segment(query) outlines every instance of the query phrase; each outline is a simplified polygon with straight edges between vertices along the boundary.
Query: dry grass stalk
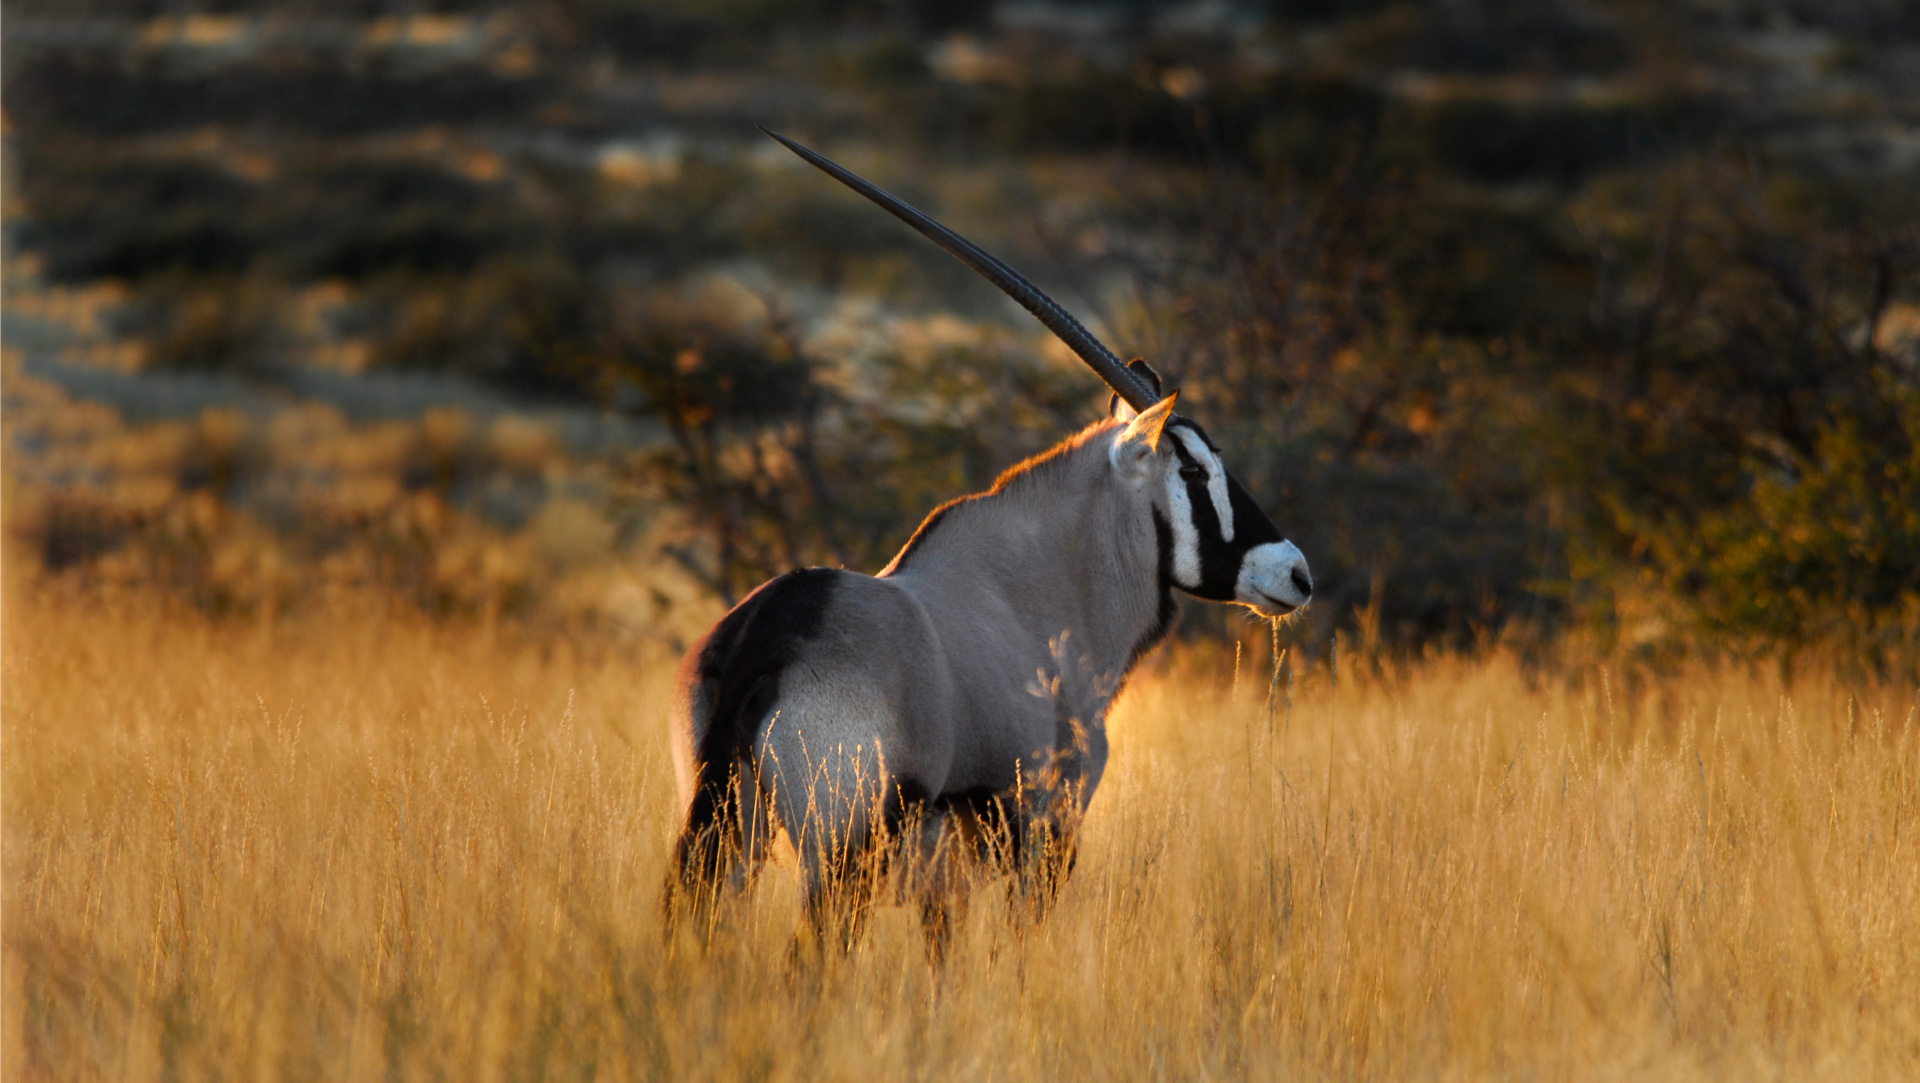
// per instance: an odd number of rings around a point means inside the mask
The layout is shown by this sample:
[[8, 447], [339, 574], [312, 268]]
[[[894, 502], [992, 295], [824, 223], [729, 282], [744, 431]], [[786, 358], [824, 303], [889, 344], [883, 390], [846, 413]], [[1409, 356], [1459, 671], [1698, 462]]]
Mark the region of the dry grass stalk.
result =
[[1914, 685], [1847, 686], [1817, 668], [1795, 676], [1703, 668], [1638, 683], [1528, 679], [1510, 658], [1437, 659], [1386, 675], [1344, 659], [1340, 684], [1302, 671], [1283, 727], [1269, 726], [1268, 691], [1176, 662], [1136, 682], [1114, 723], [1114, 767], [1089, 816], [1076, 871], [1044, 922], [1016, 921], [977, 894], [937, 971], [926, 964], [916, 915], [883, 907], [851, 955], [795, 965], [788, 949], [800, 915], [789, 862], [724, 911], [708, 951], [686, 934], [663, 944], [658, 903], [673, 813], [663, 729], [670, 658], [516, 644], [491, 632], [385, 615], [341, 615], [268, 630], [132, 611], [82, 612], [16, 603], [4, 642], [5, 877], [4, 1066], [7, 1079], [153, 1078], [913, 1078], [1912, 1078], [1920, 1069], [1920, 741]]

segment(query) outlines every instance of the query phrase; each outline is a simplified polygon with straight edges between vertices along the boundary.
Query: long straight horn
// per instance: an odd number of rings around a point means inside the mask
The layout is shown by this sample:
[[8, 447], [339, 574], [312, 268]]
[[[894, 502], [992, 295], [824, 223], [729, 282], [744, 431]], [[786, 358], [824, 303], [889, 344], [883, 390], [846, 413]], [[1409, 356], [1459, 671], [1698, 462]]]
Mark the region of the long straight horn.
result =
[[1151, 390], [1072, 315], [1012, 268], [924, 213], [817, 152], [761, 125], [759, 129], [810, 163], [887, 210], [1000, 288], [1035, 316], [1079, 356], [1127, 403], [1137, 411], [1145, 411], [1157, 401]]

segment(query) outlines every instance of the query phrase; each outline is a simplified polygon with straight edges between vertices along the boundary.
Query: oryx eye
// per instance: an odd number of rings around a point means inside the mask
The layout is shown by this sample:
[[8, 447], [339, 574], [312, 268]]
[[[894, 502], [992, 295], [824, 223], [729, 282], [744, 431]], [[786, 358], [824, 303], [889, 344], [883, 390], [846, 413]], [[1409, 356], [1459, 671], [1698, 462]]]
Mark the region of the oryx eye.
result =
[[1205, 468], [1198, 464], [1185, 464], [1180, 468], [1179, 473], [1182, 478], [1188, 481], [1201, 481], [1205, 479], [1206, 473]]

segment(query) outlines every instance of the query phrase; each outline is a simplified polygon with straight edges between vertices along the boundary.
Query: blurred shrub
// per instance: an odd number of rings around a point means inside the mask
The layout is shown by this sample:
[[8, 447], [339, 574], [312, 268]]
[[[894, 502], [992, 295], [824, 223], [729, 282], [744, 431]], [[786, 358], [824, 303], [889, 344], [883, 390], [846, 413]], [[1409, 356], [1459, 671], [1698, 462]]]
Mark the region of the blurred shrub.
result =
[[1911, 508], [1916, 370], [1909, 347], [1891, 347], [1879, 330], [1920, 269], [1920, 210], [1910, 189], [1863, 186], [1834, 178], [1705, 166], [1670, 173], [1664, 185], [1599, 193], [1587, 208], [1600, 276], [1590, 333], [1583, 342], [1585, 378], [1564, 380], [1558, 415], [1576, 423], [1555, 474], [1573, 491], [1575, 560], [1590, 582], [1633, 592], [1632, 570], [1651, 571], [1662, 592], [1713, 630], [1789, 640], [1852, 628], [1867, 636], [1883, 621], [1910, 621], [1920, 586]]
[[1779, 640], [1812, 637], [1871, 640], [1891, 626], [1910, 626], [1920, 608], [1920, 393], [1910, 386], [1887, 388], [1903, 427], [1897, 439], [1867, 438], [1857, 417], [1845, 417], [1821, 427], [1811, 457], [1754, 478], [1751, 502], [1735, 504], [1703, 519], [1698, 528], [1701, 553], [1689, 555], [1698, 563], [1702, 607], [1729, 631], [1758, 632]]
[[1448, 73], [1492, 74], [1519, 71], [1604, 75], [1624, 69], [1649, 42], [1630, 33], [1612, 4], [1571, 5], [1513, 2], [1471, 4], [1392, 4], [1309, 0], [1296, 7], [1319, 8], [1313, 15], [1362, 15], [1384, 8], [1376, 18], [1351, 20], [1344, 37], [1355, 57], [1382, 66]]
[[1173, 212], [1193, 267], [1164, 286], [1172, 305], [1150, 323], [1174, 372], [1249, 482], [1312, 556], [1325, 622], [1340, 622], [1358, 606], [1387, 640], [1414, 643], [1526, 625], [1545, 631], [1571, 620], [1607, 632], [1613, 645], [1799, 640], [1908, 627], [1920, 605], [1920, 529], [1912, 480], [1916, 368], [1908, 351], [1886, 347], [1889, 306], [1913, 291], [1920, 262], [1920, 209], [1911, 192], [1780, 167], [1754, 169], [1706, 157], [1588, 187], [1580, 200], [1494, 203], [1451, 185], [1397, 171], [1387, 153], [1363, 142], [1332, 179], [1289, 174], [1279, 199], [1258, 183], [1210, 180], [1209, 197]]
[[256, 63], [229, 64], [215, 71], [168, 67], [162, 58], [143, 57], [135, 64], [87, 52], [54, 52], [9, 65], [4, 89], [11, 110], [37, 128], [111, 136], [195, 129], [207, 125], [247, 125], [269, 123], [322, 134], [405, 130], [433, 123], [469, 123], [517, 115], [537, 106], [553, 89], [540, 75], [506, 72], [484, 63], [465, 63], [425, 72], [396, 71], [381, 65], [348, 65], [346, 55], [269, 56]]
[[[69, 388], [119, 388], [121, 411], [65, 398], [6, 362], [10, 530], [52, 578], [156, 586], [235, 612], [287, 606], [339, 584], [386, 590], [443, 614], [659, 614], [709, 607], [796, 563], [879, 568], [925, 512], [1097, 415], [1086, 373], [1041, 347], [990, 288], [870, 206], [764, 148], [749, 122], [785, 125], [1038, 272], [1092, 269], [1062, 300], [1095, 302], [1116, 343], [1161, 365], [1314, 565], [1320, 599], [1296, 633], [1322, 641], [1338, 627], [1401, 647], [1576, 628], [1611, 647], [1786, 640], [1849, 629], [1893, 643], [1914, 623], [1915, 184], [1898, 125], [1912, 98], [1902, 64], [1920, 25], [1897, 5], [1428, 4], [1303, 0], [1254, 8], [1086, 3], [1007, 10], [935, 0], [568, 0], [417, 13], [286, 0], [213, 20], [221, 42], [191, 44], [193, 15], [129, 0], [9, 5], [9, 189], [8, 344], [40, 365], [106, 365]], [[190, 380], [171, 406], [139, 401], [139, 389]]]
[[1662, 159], [1679, 149], [1698, 145], [1727, 127], [1728, 106], [1711, 96], [1685, 94], [1665, 95], [1650, 101], [1601, 104], [1536, 102], [1519, 103], [1454, 95], [1420, 105], [1406, 121], [1430, 147], [1426, 152], [1436, 162], [1474, 181], [1497, 184], [1536, 179], [1571, 186], [1600, 171], [1631, 163]]
[[[685, 532], [657, 503], [623, 509], [609, 498], [616, 470], [570, 451], [540, 421], [506, 417], [484, 426], [460, 411], [433, 410], [416, 420], [354, 424], [331, 408], [311, 404], [263, 419], [230, 409], [211, 409], [192, 420], [129, 424], [96, 405], [71, 401], [47, 384], [16, 373], [7, 378], [7, 431], [14, 480], [9, 494], [10, 559], [67, 589], [93, 593], [164, 592], [218, 614], [292, 613], [344, 593], [386, 593], [446, 617], [528, 620], [674, 637], [703, 610], [699, 587], [663, 566], [658, 551]], [[633, 569], [649, 568], [642, 587]]]

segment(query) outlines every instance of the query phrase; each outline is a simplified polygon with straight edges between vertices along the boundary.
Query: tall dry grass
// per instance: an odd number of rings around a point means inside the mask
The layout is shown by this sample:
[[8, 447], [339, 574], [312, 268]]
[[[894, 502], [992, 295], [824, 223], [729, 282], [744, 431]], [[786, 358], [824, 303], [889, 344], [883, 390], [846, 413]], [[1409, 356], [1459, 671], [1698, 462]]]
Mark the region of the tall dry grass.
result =
[[4, 636], [4, 1063], [8, 1079], [185, 1078], [1358, 1078], [1911, 1079], [1920, 1073], [1920, 734], [1913, 683], [1846, 685], [1827, 670], [1700, 668], [1655, 678], [1533, 677], [1508, 658], [1434, 659], [1402, 671], [1309, 671], [1268, 705], [1265, 673], [1229, 671], [1203, 651], [1138, 679], [1113, 723], [1114, 764], [1093, 808], [1078, 867], [1049, 919], [1031, 927], [977, 902], [936, 973], [905, 910], [882, 910], [852, 956], [793, 966], [787, 949], [800, 914], [791, 866], [773, 866], [703, 954], [684, 939], [664, 945], [656, 909], [673, 813], [663, 731], [670, 658], [513, 638], [375, 612], [263, 629], [137, 612], [52, 607], [15, 604]]

